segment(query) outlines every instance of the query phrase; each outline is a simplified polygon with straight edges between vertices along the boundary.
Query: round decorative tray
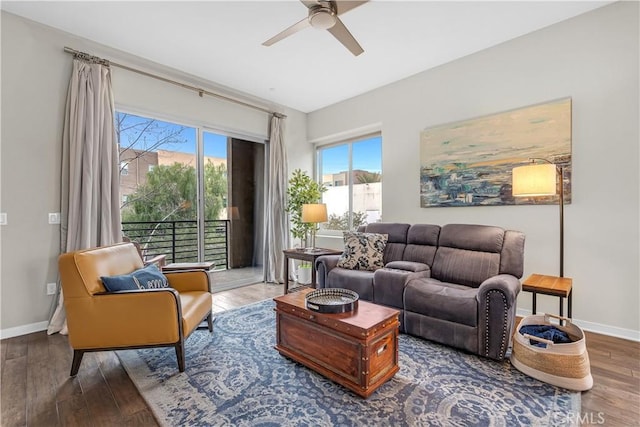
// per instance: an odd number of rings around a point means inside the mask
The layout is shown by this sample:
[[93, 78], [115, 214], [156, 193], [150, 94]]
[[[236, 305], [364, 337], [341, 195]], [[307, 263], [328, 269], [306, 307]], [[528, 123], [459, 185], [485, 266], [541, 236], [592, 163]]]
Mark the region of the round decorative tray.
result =
[[323, 288], [310, 292], [305, 296], [307, 309], [318, 312], [325, 313], [343, 313], [355, 310], [357, 307], [359, 296], [356, 292], [347, 289], [337, 288]]

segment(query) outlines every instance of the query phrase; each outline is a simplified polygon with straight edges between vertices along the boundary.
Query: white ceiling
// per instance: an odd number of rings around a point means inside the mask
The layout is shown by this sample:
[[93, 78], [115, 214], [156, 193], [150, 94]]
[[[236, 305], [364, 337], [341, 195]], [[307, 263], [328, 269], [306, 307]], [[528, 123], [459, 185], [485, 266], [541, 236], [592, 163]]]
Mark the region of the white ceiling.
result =
[[262, 42], [305, 17], [308, 9], [298, 0], [283, 1], [188, 1], [99, 2], [91, 1], [53, 2], [1, 2], [2, 9], [68, 32], [266, 100], [305, 112], [310, 112], [470, 54], [605, 5], [611, 1], [377, 1], [373, 0], [342, 15], [341, 19], [366, 51], [356, 58], [326, 31], [308, 28], [270, 47], [262, 46]]

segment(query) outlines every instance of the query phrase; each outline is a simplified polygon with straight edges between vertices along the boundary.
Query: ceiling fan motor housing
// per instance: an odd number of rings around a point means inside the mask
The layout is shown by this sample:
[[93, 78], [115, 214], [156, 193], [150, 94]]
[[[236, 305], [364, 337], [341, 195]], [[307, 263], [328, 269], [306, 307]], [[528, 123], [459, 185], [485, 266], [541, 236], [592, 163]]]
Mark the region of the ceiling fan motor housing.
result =
[[337, 19], [335, 9], [331, 7], [331, 3], [325, 6], [320, 4], [311, 8], [309, 11], [308, 19], [310, 24], [313, 28], [324, 30], [331, 28], [335, 25]]

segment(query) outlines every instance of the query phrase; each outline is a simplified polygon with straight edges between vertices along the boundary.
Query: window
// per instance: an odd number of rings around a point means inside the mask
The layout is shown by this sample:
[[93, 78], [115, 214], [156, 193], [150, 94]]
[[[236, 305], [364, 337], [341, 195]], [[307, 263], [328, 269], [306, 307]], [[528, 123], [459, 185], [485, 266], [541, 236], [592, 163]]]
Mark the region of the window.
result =
[[124, 161], [120, 162], [120, 172], [122, 176], [127, 176], [129, 173], [129, 166], [128, 161]]
[[326, 203], [328, 212], [328, 222], [320, 225], [322, 230], [326, 230], [328, 234], [332, 234], [330, 230], [354, 230], [359, 226], [382, 220], [382, 180], [381, 157], [382, 140], [380, 135], [376, 135], [351, 141], [318, 148], [316, 153], [317, 157], [318, 180], [328, 189], [323, 194], [323, 203]]
[[155, 166], [156, 165], [148, 165], [148, 172], [152, 172], [154, 170]]

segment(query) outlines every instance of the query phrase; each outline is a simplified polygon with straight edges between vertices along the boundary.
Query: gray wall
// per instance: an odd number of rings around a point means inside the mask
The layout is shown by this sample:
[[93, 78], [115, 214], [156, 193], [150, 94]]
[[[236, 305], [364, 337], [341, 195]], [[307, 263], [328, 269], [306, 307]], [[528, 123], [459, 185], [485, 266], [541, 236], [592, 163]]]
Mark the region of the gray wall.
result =
[[[419, 139], [421, 130], [431, 126], [471, 118], [569, 96], [573, 99], [572, 143], [573, 161], [573, 202], [565, 208], [565, 275], [574, 278], [574, 316], [584, 328], [640, 340], [640, 323], [638, 305], [640, 300], [639, 243], [639, 31], [637, 2], [620, 2], [555, 25], [309, 114], [308, 135], [311, 141], [328, 142], [359, 128], [381, 128], [383, 138], [383, 220], [414, 223], [471, 223], [492, 224], [524, 231], [527, 236], [525, 260], [525, 277], [531, 273], [558, 274], [558, 206], [523, 206], [438, 208], [422, 209], [419, 203]], [[557, 313], [558, 298], [538, 296], [538, 311]], [[531, 293], [522, 293], [518, 303], [522, 314], [531, 308]], [[339, 247], [341, 242], [318, 238], [318, 245]]]
[[[3, 11], [1, 18], [1, 95], [2, 119], [0, 159], [1, 177], [0, 211], [8, 213], [8, 225], [0, 227], [0, 285], [1, 289], [0, 316], [0, 332], [2, 337], [18, 335], [46, 328], [53, 297], [45, 295], [45, 283], [57, 281], [57, 259], [59, 252], [59, 225], [49, 225], [47, 213], [60, 211], [60, 170], [62, 125], [67, 88], [71, 70], [72, 57], [62, 51], [67, 46], [206, 88], [215, 88], [211, 82], [203, 82], [181, 73], [32, 22]], [[231, 132], [257, 140], [266, 140], [269, 118], [267, 114], [205, 96], [201, 99], [196, 93], [113, 67], [113, 81], [115, 100], [119, 109], [192, 125], [205, 126], [211, 129]], [[306, 115], [295, 110], [279, 109], [288, 116], [285, 122], [285, 139], [291, 152], [304, 153], [306, 166], [310, 165], [310, 149], [306, 142]]]

